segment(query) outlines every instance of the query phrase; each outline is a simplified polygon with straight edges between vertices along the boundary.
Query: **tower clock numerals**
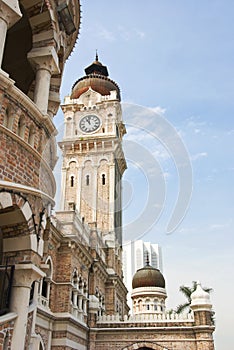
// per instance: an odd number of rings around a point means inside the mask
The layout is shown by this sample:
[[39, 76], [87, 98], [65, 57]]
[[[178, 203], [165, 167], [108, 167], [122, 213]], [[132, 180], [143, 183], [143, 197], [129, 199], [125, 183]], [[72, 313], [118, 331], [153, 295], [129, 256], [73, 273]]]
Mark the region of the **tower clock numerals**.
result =
[[90, 133], [95, 131], [100, 127], [101, 123], [101, 121], [99, 117], [95, 115], [85, 115], [80, 121], [79, 126], [81, 130], [82, 131], [86, 133]]

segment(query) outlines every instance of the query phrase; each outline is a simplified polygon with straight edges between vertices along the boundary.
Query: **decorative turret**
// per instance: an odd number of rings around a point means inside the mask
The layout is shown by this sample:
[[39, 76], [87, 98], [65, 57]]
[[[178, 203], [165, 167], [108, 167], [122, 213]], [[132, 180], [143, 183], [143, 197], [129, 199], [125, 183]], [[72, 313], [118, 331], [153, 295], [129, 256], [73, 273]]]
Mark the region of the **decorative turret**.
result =
[[205, 291], [202, 287], [200, 282], [197, 282], [197, 287], [195, 291], [191, 294], [191, 304], [190, 306], [194, 313], [194, 316], [196, 325], [213, 325], [212, 316], [213, 312], [212, 311], [212, 306], [209, 293]]
[[202, 287], [200, 282], [197, 282], [197, 287], [195, 291], [191, 294], [191, 308], [194, 310], [211, 310], [212, 306], [209, 293], [205, 291], [204, 290]]

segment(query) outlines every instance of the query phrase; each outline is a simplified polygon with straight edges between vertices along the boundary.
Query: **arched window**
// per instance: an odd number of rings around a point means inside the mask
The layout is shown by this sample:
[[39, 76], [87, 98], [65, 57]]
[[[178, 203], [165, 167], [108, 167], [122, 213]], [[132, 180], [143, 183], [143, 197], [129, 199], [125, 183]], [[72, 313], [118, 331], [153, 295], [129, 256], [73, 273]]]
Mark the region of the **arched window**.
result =
[[51, 258], [48, 258], [46, 262], [46, 265], [47, 263], [49, 267], [47, 271], [46, 272], [46, 276], [41, 279], [39, 287], [39, 300], [40, 304], [47, 308], [49, 308], [50, 293], [52, 278], [53, 271], [52, 268], [52, 262]]
[[102, 174], [102, 185], [105, 185], [106, 183], [106, 179], [105, 174]]
[[150, 309], [150, 299], [146, 299], [145, 304], [146, 302], [145, 307], [148, 312]]
[[9, 110], [10, 109], [6, 108], [3, 121], [3, 126], [8, 127], [8, 122]]
[[17, 132], [20, 137], [23, 138], [24, 138], [25, 126], [25, 120], [23, 116], [22, 115], [19, 119], [18, 124], [18, 128]]
[[86, 185], [89, 186], [90, 182], [90, 176], [88, 175], [86, 175]]
[[74, 176], [71, 176], [70, 181], [70, 186], [73, 187], [74, 187]]
[[34, 127], [32, 126], [30, 126], [29, 131], [28, 143], [33, 147], [34, 147], [35, 133]]

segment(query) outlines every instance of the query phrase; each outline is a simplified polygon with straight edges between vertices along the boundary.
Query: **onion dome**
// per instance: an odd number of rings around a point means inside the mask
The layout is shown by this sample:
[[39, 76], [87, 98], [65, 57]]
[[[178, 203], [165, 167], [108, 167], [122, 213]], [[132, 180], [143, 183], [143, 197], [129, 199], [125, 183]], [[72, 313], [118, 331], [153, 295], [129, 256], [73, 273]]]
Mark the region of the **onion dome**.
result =
[[165, 280], [161, 272], [157, 269], [149, 265], [149, 262], [147, 262], [147, 265], [142, 268], [137, 270], [133, 277], [132, 283], [132, 287], [133, 289], [143, 287], [154, 287], [165, 288]]
[[104, 96], [106, 95], [110, 95], [110, 92], [114, 90], [117, 92], [117, 98], [120, 102], [120, 90], [117, 84], [112, 80], [108, 78], [108, 72], [107, 67], [103, 65], [98, 59], [98, 55], [96, 53], [96, 58], [94, 62], [89, 66], [85, 70], [86, 76], [82, 77], [76, 81], [72, 88], [71, 99], [77, 99], [85, 92], [90, 88]]
[[209, 309], [210, 309], [212, 305], [211, 306], [210, 296], [208, 292], [204, 291], [204, 290], [201, 286], [200, 282], [197, 282], [197, 286], [195, 291], [191, 294], [191, 307], [201, 306], [205, 306]]

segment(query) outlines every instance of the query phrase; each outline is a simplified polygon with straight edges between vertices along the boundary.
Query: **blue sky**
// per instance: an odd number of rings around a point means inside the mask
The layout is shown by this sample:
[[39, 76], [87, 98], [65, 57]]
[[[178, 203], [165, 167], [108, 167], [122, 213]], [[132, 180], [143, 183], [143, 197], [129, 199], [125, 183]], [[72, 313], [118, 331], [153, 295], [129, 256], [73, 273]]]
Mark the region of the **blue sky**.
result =
[[[181, 284], [191, 285], [193, 280], [200, 280], [203, 285], [214, 289], [212, 300], [216, 312], [217, 328], [215, 333], [216, 347], [225, 350], [232, 348], [232, 324], [234, 308], [231, 299], [234, 293], [233, 271], [234, 261], [233, 215], [234, 203], [234, 125], [233, 121], [234, 111], [234, 1], [200, 0], [196, 1], [180, 0], [150, 0], [146, 2], [130, 0], [123, 0], [112, 2], [106, 0], [94, 1], [82, 1], [82, 22], [80, 35], [75, 48], [66, 65], [61, 92], [62, 98], [69, 93], [75, 80], [84, 75], [83, 69], [93, 62], [97, 48], [100, 61], [108, 66], [110, 77], [118, 83], [121, 89], [124, 114], [129, 105], [133, 114], [143, 106], [146, 115], [142, 117], [142, 130], [128, 125], [127, 143], [137, 135], [138, 145], [152, 160], [155, 181], [153, 185], [142, 159], [129, 159], [129, 165], [124, 178], [124, 223], [127, 228], [129, 222], [134, 222], [146, 210], [150, 192], [155, 191], [155, 209], [159, 198], [163, 205], [161, 216], [156, 209], [155, 223], [142, 239], [162, 245], [164, 272], [167, 282], [168, 306], [173, 307], [184, 300], [178, 289]], [[168, 149], [154, 136], [158, 129], [157, 119], [149, 126], [146, 122], [147, 114], [152, 110], [173, 127], [188, 152], [193, 175], [192, 180], [193, 187], [191, 200], [186, 215], [176, 230], [170, 234], [165, 233], [180, 189], [179, 179], [182, 187], [188, 179], [178, 177], [178, 165], [173, 154], [173, 145]], [[62, 114], [60, 111], [55, 120], [59, 129], [62, 122]], [[149, 210], [150, 222], [153, 214]], [[146, 227], [142, 224], [143, 232]]]

